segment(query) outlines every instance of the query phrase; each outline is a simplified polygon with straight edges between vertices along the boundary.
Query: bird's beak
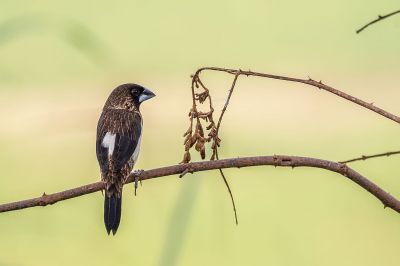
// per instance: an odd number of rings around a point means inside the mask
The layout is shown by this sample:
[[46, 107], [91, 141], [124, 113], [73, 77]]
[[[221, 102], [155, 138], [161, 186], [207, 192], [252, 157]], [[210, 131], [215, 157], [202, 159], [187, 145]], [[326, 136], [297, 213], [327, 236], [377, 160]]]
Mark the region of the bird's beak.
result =
[[148, 89], [145, 88], [144, 90], [139, 97], [139, 103], [141, 103], [156, 96], [153, 92]]

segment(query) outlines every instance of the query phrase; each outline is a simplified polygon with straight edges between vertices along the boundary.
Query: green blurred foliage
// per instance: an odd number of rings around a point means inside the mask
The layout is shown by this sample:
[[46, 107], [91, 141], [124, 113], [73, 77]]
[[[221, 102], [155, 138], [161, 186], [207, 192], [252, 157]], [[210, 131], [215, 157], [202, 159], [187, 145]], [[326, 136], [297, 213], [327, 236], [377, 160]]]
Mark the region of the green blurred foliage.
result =
[[[201, 66], [227, 66], [301, 77], [311, 76], [395, 113], [400, 114], [398, 81], [400, 49], [400, 16], [380, 22], [359, 35], [354, 34], [357, 28], [376, 16], [398, 9], [398, 1], [268, 1], [15, 1], [3, 0], [0, 5], [3, 15], [0, 20], [0, 157], [2, 168], [0, 183], [0, 203], [18, 200], [58, 191], [98, 180], [99, 174], [94, 147], [96, 123], [103, 104], [111, 89], [121, 83], [134, 82], [144, 84], [156, 92], [158, 97], [142, 106], [145, 125], [141, 155], [137, 167], [146, 169], [178, 163], [183, 156], [182, 135], [188, 125], [187, 114], [190, 104], [189, 75]], [[317, 169], [275, 169], [271, 167], [227, 170], [238, 207], [239, 227], [235, 226], [229, 196], [217, 172], [197, 173], [183, 178], [169, 177], [146, 181], [134, 198], [132, 185], [125, 188], [122, 224], [115, 238], [107, 236], [102, 221], [102, 194], [97, 193], [45, 207], [0, 214], [0, 265], [336, 265], [398, 265], [400, 258], [396, 248], [400, 245], [399, 215], [388, 209], [366, 192], [341, 176]], [[336, 160], [367, 154], [399, 149], [398, 125], [322, 91], [300, 85], [253, 78], [240, 78], [223, 123], [221, 157], [280, 154], [300, 155]], [[399, 157], [356, 163], [352, 166], [394, 195], [400, 195], [398, 175]], [[230, 81], [226, 75], [208, 73], [203, 78], [211, 86], [216, 108], [222, 109]]]

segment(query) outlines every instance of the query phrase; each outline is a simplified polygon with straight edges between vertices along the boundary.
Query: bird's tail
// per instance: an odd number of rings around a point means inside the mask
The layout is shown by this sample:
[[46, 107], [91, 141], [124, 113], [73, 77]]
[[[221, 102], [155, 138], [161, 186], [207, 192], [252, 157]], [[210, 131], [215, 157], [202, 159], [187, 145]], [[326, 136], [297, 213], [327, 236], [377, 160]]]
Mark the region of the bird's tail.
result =
[[104, 212], [104, 221], [106, 229], [108, 234], [112, 231], [113, 235], [115, 235], [119, 226], [121, 215], [121, 213], [122, 193], [121, 192], [119, 197], [115, 193], [110, 195], [109, 196], [107, 192], [105, 193]]

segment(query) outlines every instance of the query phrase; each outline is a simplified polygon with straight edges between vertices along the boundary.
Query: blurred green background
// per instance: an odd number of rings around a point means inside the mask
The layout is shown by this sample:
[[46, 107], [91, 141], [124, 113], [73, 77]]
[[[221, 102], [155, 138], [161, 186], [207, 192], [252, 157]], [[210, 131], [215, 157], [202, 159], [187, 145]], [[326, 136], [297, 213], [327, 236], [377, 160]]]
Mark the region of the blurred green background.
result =
[[[136, 168], [148, 169], [178, 163], [183, 156], [182, 135], [188, 125], [187, 113], [190, 107], [190, 75], [200, 66], [216, 66], [246, 69], [298, 77], [312, 77], [395, 113], [400, 114], [399, 96], [400, 16], [390, 18], [356, 35], [355, 30], [378, 15], [399, 9], [399, 1], [281, 1], [75, 1], [21, 1], [1, 0], [0, 5], [0, 158], [1, 164], [0, 203], [34, 197], [99, 180], [99, 171], [95, 155], [95, 129], [101, 109], [110, 91], [121, 83], [136, 82], [152, 89], [158, 96], [142, 106], [145, 125], [141, 156]], [[103, 200], [100, 192], [53, 205], [0, 214], [0, 265], [314, 265], [400, 265], [400, 215], [382, 206], [378, 200], [342, 176], [322, 170], [304, 168], [288, 169], [258, 167], [226, 170], [237, 204], [240, 226], [235, 226], [229, 197], [217, 171], [188, 175], [182, 179], [174, 176], [145, 181], [134, 198], [132, 185], [125, 187], [122, 222], [116, 237], [107, 236], [103, 223]], [[282, 154], [307, 156], [335, 160], [399, 149], [400, 128], [397, 124], [327, 93], [307, 86], [276, 81], [241, 77], [223, 123], [221, 157]], [[351, 166], [396, 196], [400, 196], [399, 156], [355, 163]], [[223, 106], [230, 79], [225, 74], [205, 73], [204, 78], [213, 89], [213, 99], [219, 111]]]

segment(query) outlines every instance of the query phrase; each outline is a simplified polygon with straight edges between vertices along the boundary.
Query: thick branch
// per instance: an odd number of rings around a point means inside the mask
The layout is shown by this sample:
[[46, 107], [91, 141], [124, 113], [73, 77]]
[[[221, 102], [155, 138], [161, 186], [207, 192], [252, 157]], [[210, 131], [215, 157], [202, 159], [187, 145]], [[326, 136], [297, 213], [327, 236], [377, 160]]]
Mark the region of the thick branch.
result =
[[400, 10], [396, 10], [398, 11], [395, 11], [386, 15], [378, 15], [378, 18], [368, 23], [356, 31], [357, 35], [358, 34], [365, 29], [370, 26], [380, 21], [392, 16], [396, 14], [399, 14], [400, 12]]
[[[227, 168], [237, 168], [255, 166], [267, 165], [283, 167], [311, 167], [324, 169], [338, 173], [348, 178], [366, 190], [377, 198], [383, 203], [385, 207], [389, 207], [400, 213], [400, 201], [357, 172], [343, 164], [335, 162], [312, 158], [280, 155], [273, 156], [261, 156], [253, 157], [235, 158], [211, 161], [195, 162], [164, 167], [145, 171], [140, 174], [140, 179], [143, 180], [172, 175], [177, 175], [186, 172], [196, 172]], [[39, 206], [44, 206], [68, 199], [80, 196], [102, 190], [104, 186], [103, 182], [98, 182], [64, 191], [31, 199], [0, 205], [0, 212], [4, 212]], [[128, 179], [127, 183], [133, 182], [134, 176], [131, 174]]]

